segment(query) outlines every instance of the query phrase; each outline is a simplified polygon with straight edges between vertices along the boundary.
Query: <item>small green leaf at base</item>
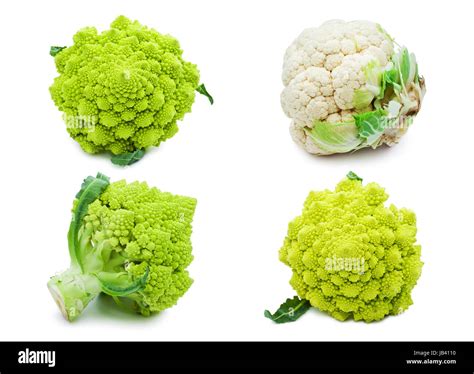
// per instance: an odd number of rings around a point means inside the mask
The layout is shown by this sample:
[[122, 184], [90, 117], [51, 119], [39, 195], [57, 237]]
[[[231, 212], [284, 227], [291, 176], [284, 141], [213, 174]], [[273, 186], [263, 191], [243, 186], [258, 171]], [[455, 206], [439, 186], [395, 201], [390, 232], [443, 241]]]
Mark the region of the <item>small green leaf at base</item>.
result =
[[50, 54], [53, 58], [54, 57], [60, 52], [67, 47], [63, 46], [51, 46], [50, 49]]
[[200, 84], [196, 89], [197, 92], [207, 97], [212, 105], [214, 103], [214, 99], [213, 98], [209, 93], [206, 88], [204, 84]]
[[346, 175], [348, 179], [353, 180], [357, 180], [362, 182], [363, 180], [363, 179], [353, 172], [352, 171], [348, 171], [350, 172]]
[[114, 297], [125, 296], [139, 291], [145, 287], [149, 274], [149, 267], [147, 267], [145, 273], [139, 278], [132, 282], [129, 282], [126, 274], [118, 274], [114, 273], [112, 274], [103, 272], [96, 275], [98, 280], [99, 280], [102, 288], [102, 292]]
[[111, 158], [111, 162], [116, 165], [123, 166], [128, 166], [133, 164], [137, 162], [142, 159], [145, 154], [145, 150], [139, 149], [132, 152], [118, 155], [113, 155]]
[[307, 312], [311, 306], [308, 300], [300, 299], [297, 295], [292, 299], [288, 298], [285, 303], [281, 304], [277, 311], [273, 314], [267, 310], [265, 310], [264, 315], [265, 317], [270, 319], [276, 323], [280, 324], [281, 323], [293, 322], [300, 318], [303, 314]]
[[410, 55], [407, 49], [408, 48], [402, 48], [399, 54], [398, 67], [399, 72], [400, 80], [402, 83], [402, 85], [406, 85], [409, 79], [411, 66]]

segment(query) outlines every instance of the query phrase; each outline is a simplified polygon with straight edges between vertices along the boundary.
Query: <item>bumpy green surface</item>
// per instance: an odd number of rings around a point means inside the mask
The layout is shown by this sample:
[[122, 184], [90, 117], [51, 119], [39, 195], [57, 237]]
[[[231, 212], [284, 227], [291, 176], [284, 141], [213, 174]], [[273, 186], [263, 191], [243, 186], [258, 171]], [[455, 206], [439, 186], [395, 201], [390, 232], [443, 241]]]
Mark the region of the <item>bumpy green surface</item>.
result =
[[[189, 197], [174, 195], [151, 188], [145, 183], [120, 181], [108, 185], [98, 198], [88, 205], [87, 211], [79, 225], [77, 245], [70, 240], [71, 268], [52, 278], [48, 284], [53, 295], [67, 319], [73, 320], [80, 315], [89, 302], [102, 292], [115, 297], [117, 302], [123, 301], [130, 302], [143, 315], [159, 312], [174, 305], [177, 301], [191, 286], [192, 281], [186, 269], [193, 259], [191, 240], [192, 229], [191, 225], [197, 200]], [[82, 196], [74, 203], [74, 211], [78, 209]], [[90, 177], [85, 181], [96, 181], [99, 179]], [[73, 218], [72, 227], [76, 224]]]
[[[305, 201], [302, 215], [294, 219], [289, 225], [288, 233], [280, 252], [280, 260], [291, 268], [293, 273], [290, 283], [300, 297], [309, 300], [312, 306], [328, 313], [339, 321], [351, 318], [368, 322], [379, 320], [388, 315], [396, 315], [407, 309], [412, 303], [411, 292], [420, 276], [423, 263], [420, 260], [421, 247], [416, 244], [416, 218], [413, 212], [404, 208], [398, 209], [393, 205], [385, 208], [384, 203], [388, 197], [383, 188], [374, 182], [363, 186], [361, 180], [353, 179], [346, 179], [339, 183], [334, 191], [311, 192]], [[363, 266], [355, 267], [328, 267], [332, 259], [358, 259]]]
[[174, 305], [179, 297], [183, 295], [191, 285], [192, 281], [186, 269], [193, 259], [191, 252], [191, 224], [196, 203], [194, 199], [161, 192], [155, 188], [149, 188], [146, 183], [135, 182], [127, 185], [125, 181], [120, 181], [111, 184], [101, 197], [89, 206], [88, 215], [83, 219], [87, 227], [93, 227], [92, 243], [96, 246], [105, 241], [109, 242], [113, 250], [130, 261], [127, 270], [132, 276], [141, 276], [149, 266], [150, 273], [145, 288], [134, 297], [143, 314], [161, 311]]
[[178, 130], [177, 123], [191, 108], [199, 82], [199, 72], [197, 66], [182, 59], [182, 51], [177, 40], [169, 35], [163, 35], [121, 15], [111, 25], [111, 29], [98, 34], [95, 27], [85, 27], [75, 34], [73, 46], [60, 50], [55, 57], [56, 66], [59, 74], [50, 88], [52, 98], [59, 109], [66, 115], [67, 129], [69, 133], [87, 153], [96, 153], [104, 151], [120, 154], [159, 145], [163, 141], [173, 136]]

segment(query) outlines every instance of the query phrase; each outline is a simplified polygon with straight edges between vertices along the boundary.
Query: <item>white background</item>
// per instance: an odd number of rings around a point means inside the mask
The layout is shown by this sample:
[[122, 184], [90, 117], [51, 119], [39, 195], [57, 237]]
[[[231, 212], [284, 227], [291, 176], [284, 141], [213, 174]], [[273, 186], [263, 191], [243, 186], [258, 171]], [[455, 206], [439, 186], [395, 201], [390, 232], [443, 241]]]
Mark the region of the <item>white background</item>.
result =
[[[1, 57], [0, 62], [1, 147], [0, 224], [1, 229], [0, 258], [0, 340], [472, 340], [474, 251], [472, 239], [474, 202], [472, 169], [473, 107], [473, 55], [472, 8], [468, 2], [382, 1], [230, 1], [97, 1], [83, 0], [79, 2], [56, 1], [2, 2], [0, 12]], [[411, 208], [419, 215], [419, 241], [422, 245], [423, 273], [413, 293], [414, 303], [404, 314], [375, 323], [339, 322], [313, 309], [294, 324], [276, 325], [262, 316], [266, 307], [274, 311], [285, 298], [295, 294], [289, 285], [290, 269], [277, 260], [288, 222], [298, 214], [310, 189], [332, 188], [349, 170], [386, 187], [394, 204]], [[53, 60], [48, 54], [50, 45], [69, 45], [73, 34], [82, 26], [95, 26], [102, 31], [120, 13], [180, 39], [185, 58], [199, 65], [202, 79], [217, 101], [212, 108], [204, 97], [197, 97], [193, 110], [180, 125], [180, 133], [132, 167], [124, 169], [113, 166], [106, 158], [86, 155], [67, 134], [61, 116], [50, 99], [48, 88], [56, 74]], [[100, 171], [115, 179], [145, 180], [163, 190], [197, 197], [199, 202], [195, 218], [193, 240], [195, 260], [189, 270], [196, 283], [175, 307], [153, 318], [126, 315], [102, 300], [89, 307], [81, 318], [72, 324], [64, 321], [45, 286], [49, 278], [69, 264], [66, 238], [72, 201], [84, 177]], [[281, 64], [285, 49], [302, 30], [332, 18], [373, 20], [382, 24], [398, 41], [416, 52], [422, 74], [426, 77], [428, 92], [421, 112], [402, 142], [396, 147], [326, 158], [313, 157], [296, 147], [288, 134], [289, 119], [285, 118], [279, 105]]]

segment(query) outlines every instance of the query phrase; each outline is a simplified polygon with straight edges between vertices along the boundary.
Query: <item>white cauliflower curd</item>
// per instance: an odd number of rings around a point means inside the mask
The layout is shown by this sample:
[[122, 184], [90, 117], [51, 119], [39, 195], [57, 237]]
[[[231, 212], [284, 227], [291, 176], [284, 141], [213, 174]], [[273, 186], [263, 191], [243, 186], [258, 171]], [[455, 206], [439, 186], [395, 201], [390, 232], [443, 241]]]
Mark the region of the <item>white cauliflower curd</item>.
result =
[[282, 79], [285, 87], [281, 95], [281, 105], [286, 115], [292, 119], [290, 132], [294, 140], [307, 151], [314, 154], [323, 155], [348, 152], [366, 147], [376, 148], [383, 144], [394, 145], [405, 132], [418, 112], [425, 92], [424, 79], [418, 75], [418, 68], [414, 54], [410, 54], [406, 48], [398, 46], [392, 38], [377, 24], [366, 21], [346, 22], [339, 20], [325, 22], [319, 27], [304, 30], [285, 52]]

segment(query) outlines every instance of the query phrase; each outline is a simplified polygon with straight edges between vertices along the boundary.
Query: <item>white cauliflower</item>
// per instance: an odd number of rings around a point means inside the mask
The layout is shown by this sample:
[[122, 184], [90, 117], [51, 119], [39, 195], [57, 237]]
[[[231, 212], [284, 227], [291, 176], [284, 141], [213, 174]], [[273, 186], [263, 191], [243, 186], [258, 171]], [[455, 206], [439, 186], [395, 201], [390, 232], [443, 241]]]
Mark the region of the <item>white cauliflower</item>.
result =
[[377, 24], [365, 21], [346, 22], [334, 19], [318, 27], [304, 30], [287, 50], [284, 59], [282, 79], [285, 87], [281, 95], [282, 109], [291, 120], [290, 132], [294, 140], [308, 152], [321, 155], [347, 152], [369, 146], [375, 148], [383, 144], [394, 145], [406, 131], [408, 125], [419, 110], [424, 93], [424, 79], [419, 77], [415, 56], [402, 47], [396, 51], [393, 39]]

